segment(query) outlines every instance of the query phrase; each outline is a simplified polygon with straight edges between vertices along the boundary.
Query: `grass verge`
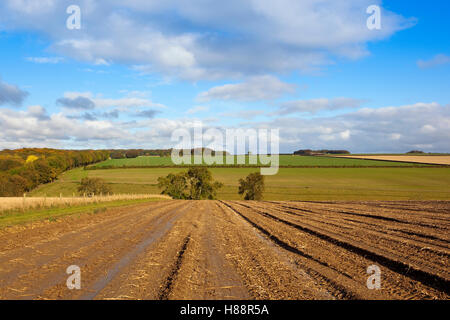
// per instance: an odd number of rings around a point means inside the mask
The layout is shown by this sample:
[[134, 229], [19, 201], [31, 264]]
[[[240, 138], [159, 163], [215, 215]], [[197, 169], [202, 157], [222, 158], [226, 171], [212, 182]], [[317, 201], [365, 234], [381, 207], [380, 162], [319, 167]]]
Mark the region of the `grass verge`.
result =
[[84, 205], [65, 207], [57, 207], [42, 209], [38, 209], [26, 211], [16, 210], [7, 211], [0, 213], [0, 229], [16, 225], [28, 223], [36, 221], [48, 219], [50, 221], [56, 221], [57, 218], [76, 214], [84, 214], [88, 213], [93, 214], [99, 213], [107, 210], [107, 209], [132, 205], [149, 202], [162, 201], [170, 201], [164, 199], [156, 198], [153, 199], [122, 200]]

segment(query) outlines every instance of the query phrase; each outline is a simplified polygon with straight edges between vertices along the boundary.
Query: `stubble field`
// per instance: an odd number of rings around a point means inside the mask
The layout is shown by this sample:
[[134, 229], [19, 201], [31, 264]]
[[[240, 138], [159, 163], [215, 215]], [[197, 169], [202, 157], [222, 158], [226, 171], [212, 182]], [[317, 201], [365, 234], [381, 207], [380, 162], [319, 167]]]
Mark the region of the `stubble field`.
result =
[[404, 162], [421, 164], [442, 165], [450, 165], [450, 155], [417, 155], [413, 156], [409, 155], [351, 155], [349, 156], [340, 156], [338, 157], [344, 159], [362, 160], [369, 161], [373, 160], [377, 160], [381, 163], [392, 162], [404, 163]]

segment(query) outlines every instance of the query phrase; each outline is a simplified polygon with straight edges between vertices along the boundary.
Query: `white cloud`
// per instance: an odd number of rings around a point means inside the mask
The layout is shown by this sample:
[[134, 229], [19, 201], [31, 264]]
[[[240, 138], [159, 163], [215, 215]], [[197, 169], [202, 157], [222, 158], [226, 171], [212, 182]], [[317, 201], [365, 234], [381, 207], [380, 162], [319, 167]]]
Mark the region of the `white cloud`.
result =
[[344, 140], [348, 140], [350, 138], [351, 132], [350, 130], [346, 130], [344, 131], [339, 134], [342, 139]]
[[[271, 128], [280, 130], [280, 151], [287, 152], [306, 148], [317, 149], [347, 149], [353, 152], [404, 152], [414, 149], [422, 149], [428, 152], [450, 152], [450, 105], [443, 106], [436, 103], [418, 103], [412, 105], [374, 109], [364, 109], [336, 116], [307, 119], [299, 117], [286, 117], [263, 121], [251, 121], [239, 125], [240, 128]], [[199, 124], [197, 120], [187, 119], [139, 118], [133, 121], [125, 122], [109, 118], [102, 120], [92, 119], [75, 119], [60, 113], [48, 114], [43, 107], [33, 106], [24, 111], [4, 109], [0, 113], [0, 148], [34, 147], [39, 146], [73, 148], [138, 148], [169, 148], [174, 146], [171, 136], [176, 128], [191, 129]], [[205, 130], [213, 126], [221, 130], [231, 127], [219, 123], [204, 123]]]
[[343, 109], [356, 108], [360, 108], [365, 101], [360, 99], [346, 98], [342, 97], [340, 98], [332, 98], [334, 99], [323, 98], [307, 100], [303, 100], [291, 101], [283, 103], [279, 109], [276, 113], [280, 115], [285, 115], [297, 113], [305, 113], [314, 114], [321, 111], [330, 111]]
[[425, 134], [430, 134], [436, 132], [437, 129], [433, 126], [429, 124], [427, 124], [423, 126], [420, 131]]
[[214, 87], [207, 91], [199, 94], [197, 99], [200, 101], [221, 100], [228, 101], [226, 100], [243, 101], [250, 101], [273, 100], [278, 98], [286, 93], [291, 93], [295, 91], [295, 85], [282, 82], [278, 78], [268, 75], [263, 76], [253, 77], [246, 82], [235, 84], [228, 84], [221, 86]]
[[389, 139], [392, 140], [400, 140], [402, 137], [402, 135], [398, 133], [393, 133], [389, 135]]
[[405, 152], [415, 149], [422, 149], [427, 152], [450, 152], [450, 105], [441, 105], [437, 103], [417, 103], [417, 104], [394, 107], [386, 107], [375, 109], [367, 108], [334, 116], [319, 116], [312, 119], [307, 119], [300, 117], [284, 117], [262, 122], [246, 122], [247, 127], [280, 128], [281, 149], [285, 152], [301, 149], [347, 149], [353, 152]]
[[417, 63], [418, 66], [423, 69], [430, 68], [447, 64], [450, 64], [450, 56], [448, 56], [443, 54], [439, 54], [428, 60], [419, 60]]
[[381, 0], [350, 0], [346, 1], [324, 0], [282, 0], [278, 1], [266, 0], [231, 0], [227, 1], [203, 0], [178, 1], [172, 0], [161, 2], [143, 0], [121, 1], [114, 0], [104, 1], [80, 0], [76, 3], [82, 8], [82, 29], [74, 32], [64, 27], [65, 8], [73, 2], [69, 0], [46, 0], [37, 2], [32, 0], [9, 0], [0, 2], [0, 19], [6, 28], [39, 31], [52, 40], [51, 50], [69, 57], [93, 63], [123, 63], [145, 71], [160, 72], [166, 75], [195, 80], [249, 76], [297, 70], [310, 71], [332, 62], [337, 57], [358, 58], [367, 54], [367, 43], [386, 38], [398, 31], [411, 26], [415, 22], [387, 10], [382, 10], [383, 28], [374, 32], [366, 28], [367, 15], [365, 11], [368, 6], [375, 4], [381, 5]]

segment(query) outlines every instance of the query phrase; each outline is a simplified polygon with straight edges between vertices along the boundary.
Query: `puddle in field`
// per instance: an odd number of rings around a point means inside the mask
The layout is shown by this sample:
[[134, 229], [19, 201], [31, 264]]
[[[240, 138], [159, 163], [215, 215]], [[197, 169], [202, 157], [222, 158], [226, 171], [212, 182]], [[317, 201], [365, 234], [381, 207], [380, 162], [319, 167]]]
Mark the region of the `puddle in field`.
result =
[[[177, 210], [176, 215], [169, 220], [166, 224], [161, 227], [157, 227], [157, 229], [150, 233], [149, 237], [144, 240], [137, 245], [134, 249], [127, 254], [120, 260], [109, 270], [107, 274], [95, 283], [89, 290], [90, 292], [84, 295], [79, 299], [84, 300], [90, 300], [94, 299], [101, 290], [105, 288], [108, 284], [122, 269], [128, 265], [141, 253], [149, 246], [156, 241], [163, 237], [172, 227], [175, 221], [179, 218], [180, 214], [186, 211], [189, 207], [186, 206], [182, 208]], [[164, 217], [160, 217], [156, 223], [157, 226]]]

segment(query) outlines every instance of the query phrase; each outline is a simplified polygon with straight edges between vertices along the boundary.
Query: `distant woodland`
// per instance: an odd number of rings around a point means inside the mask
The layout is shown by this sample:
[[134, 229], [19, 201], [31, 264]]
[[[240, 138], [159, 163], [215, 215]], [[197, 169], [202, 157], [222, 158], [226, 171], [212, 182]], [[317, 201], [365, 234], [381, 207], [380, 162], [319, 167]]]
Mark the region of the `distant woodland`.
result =
[[63, 172], [70, 169], [84, 166], [105, 160], [109, 158], [111, 152], [104, 150], [99, 151], [89, 150], [78, 151], [74, 150], [66, 150], [46, 149], [31, 148], [27, 149], [7, 150], [0, 151], [0, 196], [20, 196], [41, 184], [52, 182]]

